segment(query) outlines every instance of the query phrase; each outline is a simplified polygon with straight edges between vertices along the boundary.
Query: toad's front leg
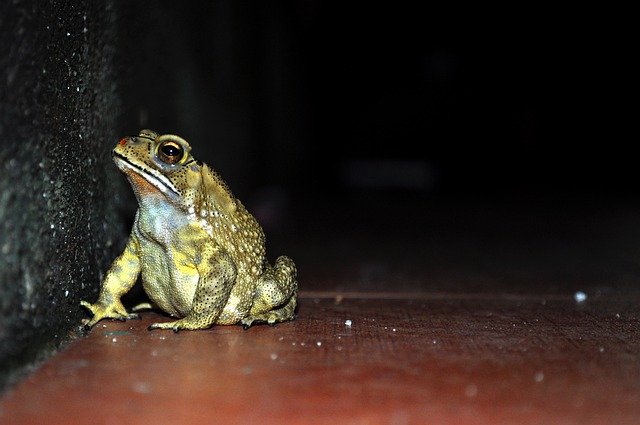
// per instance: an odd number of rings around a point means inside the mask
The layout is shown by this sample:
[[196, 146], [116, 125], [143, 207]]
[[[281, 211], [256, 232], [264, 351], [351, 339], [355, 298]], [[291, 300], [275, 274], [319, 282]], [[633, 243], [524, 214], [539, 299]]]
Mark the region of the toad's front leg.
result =
[[87, 327], [91, 327], [104, 318], [109, 318], [123, 320], [139, 317], [137, 314], [129, 314], [122, 304], [120, 298], [132, 288], [136, 281], [137, 277], [140, 272], [140, 260], [138, 252], [138, 239], [132, 234], [122, 254], [115, 259], [108, 271], [102, 285], [98, 299], [94, 305], [85, 301], [81, 301], [81, 305], [88, 309], [93, 315], [92, 320], [85, 319], [82, 323]]
[[208, 328], [214, 324], [227, 302], [236, 277], [236, 267], [227, 253], [216, 247], [204, 247], [201, 253], [201, 262], [195, 266], [199, 274], [199, 278], [191, 310], [184, 318], [171, 322], [155, 323], [149, 326], [149, 330], [156, 329], [170, 329], [176, 332], [183, 329], [191, 330]]

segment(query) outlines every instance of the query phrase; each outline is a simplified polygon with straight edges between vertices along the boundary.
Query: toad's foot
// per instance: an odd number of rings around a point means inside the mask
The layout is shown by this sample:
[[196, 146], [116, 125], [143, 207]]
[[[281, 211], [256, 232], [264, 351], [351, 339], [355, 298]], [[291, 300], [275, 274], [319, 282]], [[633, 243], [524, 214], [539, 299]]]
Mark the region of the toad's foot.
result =
[[240, 322], [245, 330], [247, 329], [256, 323], [266, 323], [271, 326], [275, 325], [276, 323], [288, 321], [294, 319], [297, 302], [295, 293], [284, 306], [278, 309], [272, 310], [262, 314], [249, 315], [240, 321]]
[[186, 317], [185, 318], [170, 322], [154, 323], [149, 326], [147, 330], [161, 329], [172, 330], [177, 333], [181, 330], [188, 330], [205, 329], [209, 328], [211, 324], [202, 321], [192, 320]]
[[89, 310], [93, 315], [92, 319], [83, 319], [83, 325], [87, 328], [91, 328], [100, 320], [107, 318], [123, 321], [130, 319], [140, 318], [136, 313], [129, 314], [120, 302], [113, 302], [107, 305], [99, 302], [92, 304], [85, 301], [81, 301], [81, 305]]

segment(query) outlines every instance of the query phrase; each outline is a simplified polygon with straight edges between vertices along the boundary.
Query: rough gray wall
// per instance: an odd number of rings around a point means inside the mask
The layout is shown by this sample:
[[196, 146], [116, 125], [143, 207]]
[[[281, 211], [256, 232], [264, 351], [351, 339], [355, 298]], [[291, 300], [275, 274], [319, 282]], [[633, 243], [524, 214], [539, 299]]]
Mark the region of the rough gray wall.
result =
[[57, 346], [77, 327], [84, 313], [79, 306], [80, 299], [93, 299], [104, 271], [122, 243], [124, 232], [116, 211], [120, 201], [115, 189], [119, 180], [110, 158], [110, 150], [117, 140], [116, 120], [119, 103], [114, 80], [115, 11], [111, 2], [73, 1], [27, 1], [2, 2], [0, 13], [0, 389], [13, 373]]

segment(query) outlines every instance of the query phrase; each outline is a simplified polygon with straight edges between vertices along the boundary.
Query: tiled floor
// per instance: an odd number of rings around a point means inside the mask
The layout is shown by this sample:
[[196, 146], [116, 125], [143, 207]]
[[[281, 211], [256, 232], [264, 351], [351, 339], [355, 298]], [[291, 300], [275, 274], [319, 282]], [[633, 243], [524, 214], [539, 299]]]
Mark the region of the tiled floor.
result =
[[206, 331], [176, 333], [145, 330], [150, 322], [167, 319], [154, 313], [146, 313], [141, 321], [99, 323], [86, 338], [78, 339], [3, 397], [0, 403], [0, 424], [130, 423], [135, 424], [283, 423], [388, 424], [638, 424], [640, 416], [640, 297], [591, 296], [582, 304], [565, 295], [539, 296], [487, 294], [407, 293], [340, 294], [321, 292], [303, 294], [297, 320], [274, 327], [258, 326], [245, 331], [240, 327], [216, 327]]

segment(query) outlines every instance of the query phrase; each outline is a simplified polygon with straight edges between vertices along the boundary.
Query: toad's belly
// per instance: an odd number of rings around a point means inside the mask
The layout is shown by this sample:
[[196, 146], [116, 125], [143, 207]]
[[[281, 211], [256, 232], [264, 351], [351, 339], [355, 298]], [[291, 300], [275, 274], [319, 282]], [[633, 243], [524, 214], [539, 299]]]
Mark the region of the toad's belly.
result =
[[186, 316], [192, 307], [199, 276], [194, 264], [190, 263], [181, 253], [168, 253], [159, 246], [146, 243], [142, 253], [141, 276], [144, 290], [151, 300], [161, 309], [172, 316], [180, 318]]

